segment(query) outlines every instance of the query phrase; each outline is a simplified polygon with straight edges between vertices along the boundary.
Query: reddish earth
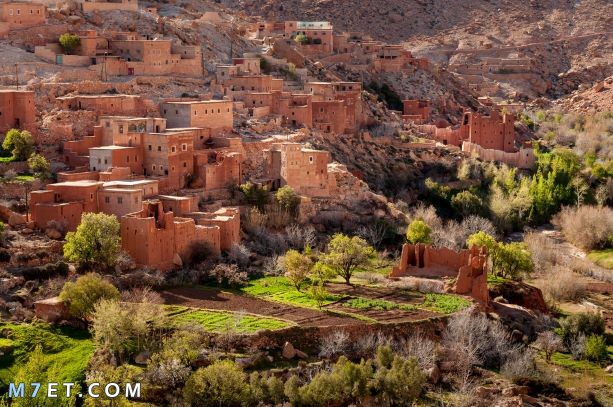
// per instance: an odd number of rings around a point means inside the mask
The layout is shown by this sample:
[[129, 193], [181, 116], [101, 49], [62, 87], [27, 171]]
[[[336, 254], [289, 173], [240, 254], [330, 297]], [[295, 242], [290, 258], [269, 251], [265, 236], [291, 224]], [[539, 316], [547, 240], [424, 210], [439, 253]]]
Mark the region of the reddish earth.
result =
[[[389, 301], [402, 304], [421, 304], [424, 300], [424, 296], [419, 293], [400, 290], [383, 287], [349, 286], [345, 284], [329, 283], [327, 286], [328, 290], [332, 293]], [[391, 310], [360, 310], [344, 306], [345, 299], [338, 302], [327, 307], [327, 308], [343, 312], [350, 312], [372, 318], [380, 322], [402, 322], [418, 320], [440, 315], [434, 312], [419, 309], [410, 311], [397, 309]]]
[[165, 304], [234, 311], [243, 311], [255, 314], [283, 319], [292, 321], [301, 326], [327, 326], [357, 324], [361, 324], [365, 322], [352, 318], [332, 315], [324, 312], [267, 301], [253, 297], [245, 296], [213, 288], [179, 288], [167, 290], [161, 293]]

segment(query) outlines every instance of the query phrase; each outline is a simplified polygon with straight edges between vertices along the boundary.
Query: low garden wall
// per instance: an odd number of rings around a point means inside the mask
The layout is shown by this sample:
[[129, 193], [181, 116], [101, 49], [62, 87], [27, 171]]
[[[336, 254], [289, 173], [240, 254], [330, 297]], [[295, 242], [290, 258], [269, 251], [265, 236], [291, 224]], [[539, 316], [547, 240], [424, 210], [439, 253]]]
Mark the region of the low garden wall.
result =
[[340, 330], [348, 334], [348, 343], [354, 343], [368, 335], [379, 333], [396, 340], [409, 338], [418, 333], [432, 339], [440, 338], [448, 320], [449, 316], [440, 316], [417, 321], [411, 321], [396, 323], [357, 324], [341, 326], [309, 327], [296, 326], [274, 331], [261, 331], [251, 336], [244, 337], [243, 342], [244, 348], [275, 349], [281, 348], [285, 342], [289, 342], [296, 348], [309, 354], [319, 353], [319, 346], [324, 338]]

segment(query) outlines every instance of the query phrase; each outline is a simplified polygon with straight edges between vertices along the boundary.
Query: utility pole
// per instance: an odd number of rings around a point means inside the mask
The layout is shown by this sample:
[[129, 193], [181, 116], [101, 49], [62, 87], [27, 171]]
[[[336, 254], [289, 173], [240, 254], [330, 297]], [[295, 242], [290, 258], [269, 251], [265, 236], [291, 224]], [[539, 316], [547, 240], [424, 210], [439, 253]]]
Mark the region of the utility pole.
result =
[[16, 90], [19, 90], [19, 84], [18, 69], [18, 65], [16, 62], [15, 66], [15, 70], [16, 86]]

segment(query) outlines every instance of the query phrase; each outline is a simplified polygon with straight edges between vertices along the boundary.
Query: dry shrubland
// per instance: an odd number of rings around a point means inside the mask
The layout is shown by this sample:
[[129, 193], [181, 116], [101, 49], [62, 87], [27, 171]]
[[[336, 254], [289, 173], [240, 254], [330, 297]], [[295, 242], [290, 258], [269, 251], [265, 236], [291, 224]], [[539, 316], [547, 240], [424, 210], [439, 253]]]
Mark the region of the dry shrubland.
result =
[[586, 250], [590, 250], [604, 247], [608, 242], [609, 238], [613, 235], [613, 209], [606, 207], [591, 206], [585, 205], [577, 207], [565, 207], [558, 213], [554, 219], [554, 224], [560, 228], [565, 238], [577, 246]]

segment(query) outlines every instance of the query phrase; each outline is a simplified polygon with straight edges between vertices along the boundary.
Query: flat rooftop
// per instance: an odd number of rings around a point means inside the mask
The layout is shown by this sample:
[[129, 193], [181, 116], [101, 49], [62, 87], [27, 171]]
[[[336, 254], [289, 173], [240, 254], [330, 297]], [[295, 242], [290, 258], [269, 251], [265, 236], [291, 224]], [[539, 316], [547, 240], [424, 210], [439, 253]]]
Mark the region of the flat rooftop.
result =
[[191, 200], [191, 198], [190, 197], [182, 196], [161, 195], [160, 196], [159, 194], [158, 199], [163, 200], [172, 200], [176, 201]]
[[136, 180], [124, 180], [112, 181], [104, 182], [103, 187], [106, 188], [111, 188], [115, 186], [123, 186], [127, 187], [132, 186], [138, 186], [150, 184], [154, 183], [158, 183], [158, 179], [140, 179]]
[[133, 147], [127, 146], [109, 145], [110, 146], [92, 147], [88, 149], [91, 150], [119, 150], [132, 149], [136, 149], [136, 147], [132, 146]]
[[223, 103], [232, 103], [232, 101], [228, 100], [216, 100], [210, 99], [212, 100], [191, 101], [175, 101], [163, 102], [163, 104], [176, 104], [183, 105], [202, 104]]
[[47, 185], [52, 187], [56, 186], [67, 187], [88, 187], [96, 185], [101, 185], [102, 183], [103, 182], [92, 180], [78, 180], [74, 181], [66, 181]]
[[[64, 96], [58, 97], [55, 99], [60, 100], [66, 100], [78, 98], [89, 99], [98, 99], [125, 98], [140, 98], [140, 96], [139, 95], [117, 94], [113, 95], [109, 94], [100, 94], [98, 95], [80, 95]], [[110, 116], [105, 116], [108, 117]]]

